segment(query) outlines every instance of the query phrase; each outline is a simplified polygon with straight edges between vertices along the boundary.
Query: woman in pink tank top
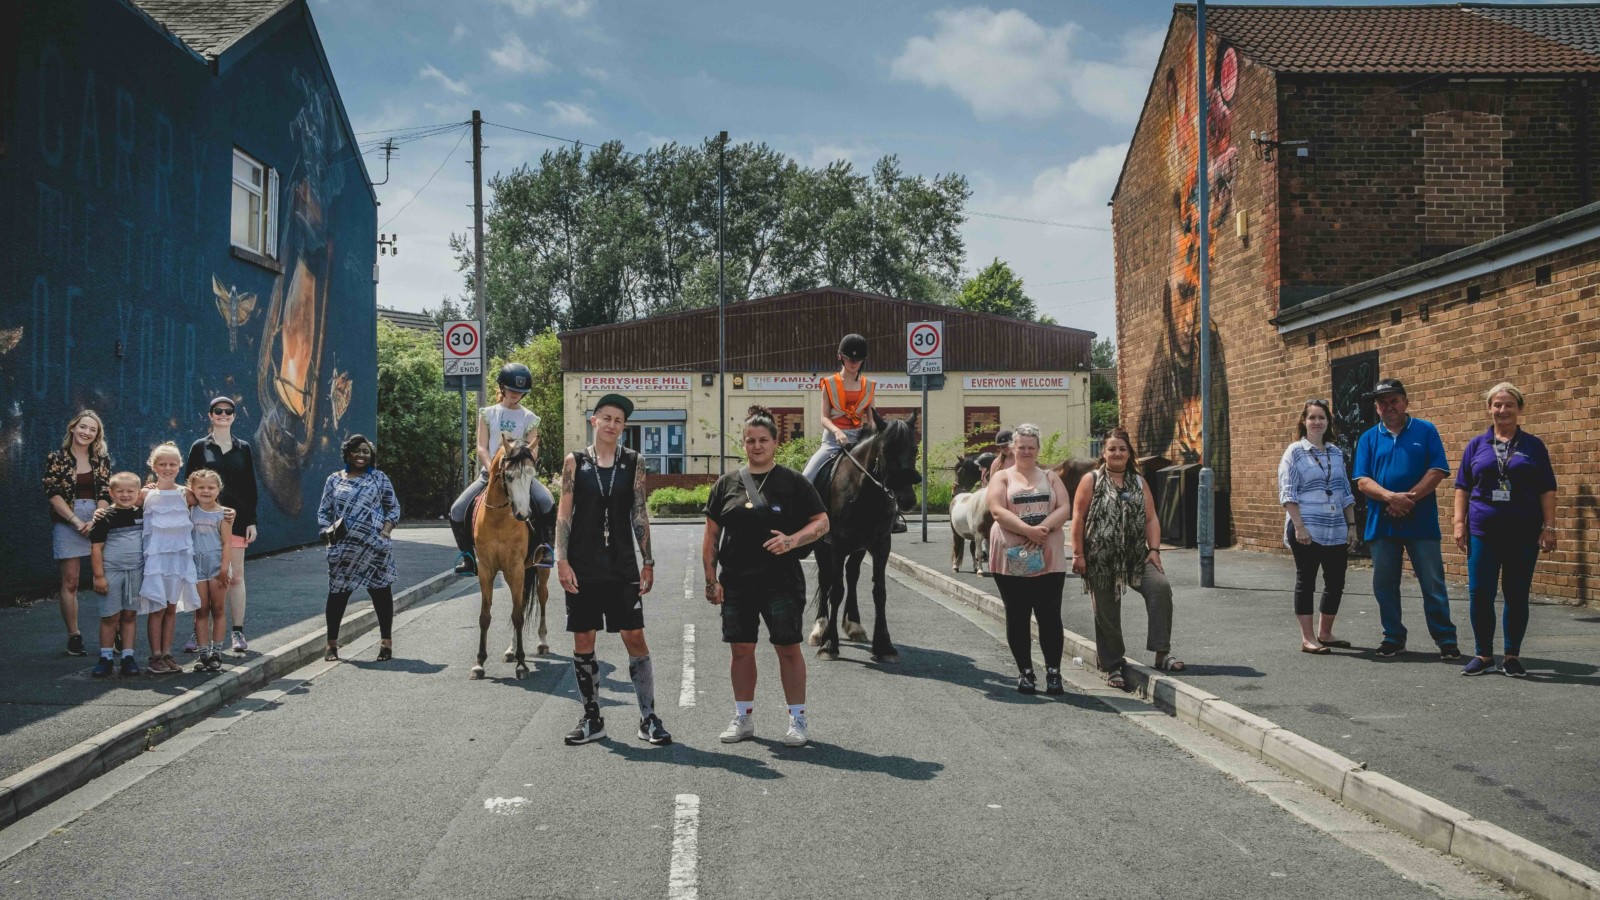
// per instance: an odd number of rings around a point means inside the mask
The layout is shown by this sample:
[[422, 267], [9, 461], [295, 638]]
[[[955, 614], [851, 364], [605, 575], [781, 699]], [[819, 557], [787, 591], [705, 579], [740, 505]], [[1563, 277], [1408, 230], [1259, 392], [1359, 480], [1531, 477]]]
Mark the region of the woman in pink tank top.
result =
[[1040, 429], [1034, 424], [1018, 425], [1013, 431], [1014, 466], [994, 474], [987, 490], [987, 501], [995, 521], [990, 533], [989, 572], [994, 578], [1005, 607], [1008, 642], [1019, 671], [1018, 692], [1033, 693], [1037, 687], [1032, 665], [1031, 620], [1038, 622], [1040, 646], [1046, 661], [1046, 692], [1053, 694], [1065, 693], [1060, 671], [1063, 643], [1061, 604], [1067, 567], [1063, 526], [1070, 513], [1067, 491], [1057, 475], [1039, 467]]

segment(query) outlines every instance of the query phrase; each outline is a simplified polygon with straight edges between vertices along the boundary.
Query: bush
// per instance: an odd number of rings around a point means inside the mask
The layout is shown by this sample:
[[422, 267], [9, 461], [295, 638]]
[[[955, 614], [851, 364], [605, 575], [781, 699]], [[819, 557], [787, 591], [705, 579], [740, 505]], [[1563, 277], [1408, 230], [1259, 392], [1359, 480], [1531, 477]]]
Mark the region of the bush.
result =
[[647, 508], [652, 516], [696, 516], [702, 513], [709, 498], [711, 485], [706, 484], [691, 488], [665, 487], [652, 491], [647, 498]]
[[[919, 491], [926, 489], [928, 500], [928, 513], [948, 513], [953, 494], [953, 485], [949, 480], [933, 478], [926, 485], [919, 487]], [[908, 519], [914, 515], [920, 515], [921, 505], [921, 496], [919, 493], [918, 504], [911, 512], [906, 513]]]
[[432, 518], [445, 514], [459, 489], [459, 462], [460, 418], [458, 397], [442, 389], [442, 357], [432, 336], [398, 327], [380, 319], [377, 332], [378, 364], [378, 430], [376, 439], [381, 467], [391, 480], [405, 516]]

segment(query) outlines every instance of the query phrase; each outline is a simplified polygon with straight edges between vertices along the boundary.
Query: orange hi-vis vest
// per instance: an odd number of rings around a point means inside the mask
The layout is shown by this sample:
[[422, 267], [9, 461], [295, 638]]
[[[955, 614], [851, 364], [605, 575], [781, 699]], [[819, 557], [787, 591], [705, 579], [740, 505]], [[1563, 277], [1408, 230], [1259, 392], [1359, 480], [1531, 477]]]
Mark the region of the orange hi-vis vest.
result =
[[871, 378], [861, 377], [862, 387], [853, 391], [845, 390], [842, 376], [838, 373], [821, 379], [820, 384], [827, 402], [831, 421], [840, 428], [855, 429], [862, 427], [864, 421], [861, 413], [872, 406], [875, 393], [875, 383]]

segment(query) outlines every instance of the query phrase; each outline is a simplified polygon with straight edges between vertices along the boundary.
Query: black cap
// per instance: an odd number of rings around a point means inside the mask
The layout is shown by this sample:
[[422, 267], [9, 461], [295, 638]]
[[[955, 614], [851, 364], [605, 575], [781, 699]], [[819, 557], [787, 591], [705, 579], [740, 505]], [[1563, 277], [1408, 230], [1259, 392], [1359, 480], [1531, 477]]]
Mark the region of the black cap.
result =
[[1013, 441], [1013, 431], [1009, 429], [998, 431], [993, 442], [998, 446], [1009, 446]]
[[1374, 400], [1380, 396], [1397, 393], [1406, 397], [1406, 390], [1401, 380], [1394, 378], [1386, 378], [1379, 381], [1372, 390], [1362, 395], [1362, 400]]
[[594, 409], [596, 414], [604, 406], [613, 406], [622, 411], [625, 419], [631, 418], [634, 411], [634, 403], [626, 397], [618, 393], [608, 393], [600, 398], [596, 403]]

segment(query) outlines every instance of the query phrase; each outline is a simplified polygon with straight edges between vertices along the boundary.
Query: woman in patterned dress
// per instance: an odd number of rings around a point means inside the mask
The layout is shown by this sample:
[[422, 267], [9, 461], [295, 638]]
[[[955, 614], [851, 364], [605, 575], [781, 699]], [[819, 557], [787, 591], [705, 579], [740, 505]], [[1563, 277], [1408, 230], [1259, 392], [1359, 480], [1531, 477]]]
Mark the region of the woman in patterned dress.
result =
[[390, 535], [400, 516], [400, 507], [389, 478], [375, 467], [375, 446], [364, 436], [356, 433], [343, 443], [342, 452], [346, 466], [327, 477], [318, 510], [318, 524], [325, 529], [341, 519], [347, 534], [328, 548], [329, 590], [326, 607], [327, 649], [324, 660], [337, 661], [339, 628], [352, 592], [365, 587], [377, 613], [382, 641], [378, 661], [392, 658], [393, 583], [397, 577]]
[[1133, 466], [1134, 453], [1128, 433], [1117, 427], [1104, 438], [1101, 467], [1079, 482], [1072, 508], [1086, 511], [1072, 518], [1073, 572], [1083, 577], [1085, 592], [1091, 595], [1094, 609], [1098, 667], [1111, 687], [1126, 690], [1124, 644], [1121, 623], [1122, 588], [1135, 589], [1144, 599], [1149, 619], [1146, 648], [1155, 653], [1154, 667], [1163, 671], [1183, 671], [1187, 666], [1169, 655], [1173, 593], [1164, 573], [1160, 552], [1160, 527], [1152, 494]]

